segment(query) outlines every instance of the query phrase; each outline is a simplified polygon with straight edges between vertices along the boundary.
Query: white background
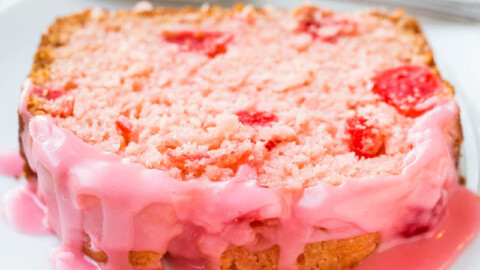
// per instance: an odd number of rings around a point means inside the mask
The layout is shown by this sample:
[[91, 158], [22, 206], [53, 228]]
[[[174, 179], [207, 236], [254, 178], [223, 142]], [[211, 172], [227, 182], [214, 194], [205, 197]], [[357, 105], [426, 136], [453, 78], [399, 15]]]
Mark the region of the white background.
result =
[[[0, 0], [0, 149], [10, 148], [14, 149], [18, 148], [17, 137], [17, 116], [16, 111], [20, 88], [22, 82], [28, 73], [32, 62], [32, 58], [42, 32], [53, 21], [56, 16], [65, 15], [77, 9], [92, 6], [110, 7], [114, 8], [134, 6], [135, 1], [105, 0], [100, 1], [86, 0]], [[435, 53], [436, 61], [444, 77], [456, 86], [458, 95], [462, 98], [462, 105], [464, 126], [471, 129], [476, 127], [470, 126], [466, 117], [480, 125], [480, 48], [480, 27], [473, 24], [438, 20], [434, 18], [422, 18], [421, 23]], [[49, 263], [49, 255], [51, 250], [59, 241], [53, 236], [33, 236], [16, 233], [0, 219], [0, 269], [33, 270], [45, 270], [52, 269]], [[480, 269], [480, 238], [462, 256], [453, 269], [458, 270], [469, 270]], [[478, 180], [478, 159], [471, 157], [469, 153], [465, 159], [467, 176], [471, 189], [475, 188]], [[350, 2], [344, 3], [331, 1], [311, 1], [321, 5], [337, 9], [366, 8]], [[0, 176], [0, 197], [11, 187], [19, 184], [17, 181]], [[288, 1], [251, 1], [257, 5], [262, 5], [269, 2], [282, 7], [295, 6], [302, 2]], [[467, 151], [476, 148], [474, 139], [467, 130], [466, 137]], [[201, 2], [195, 0], [188, 2]], [[226, 1], [231, 5], [232, 1]]]

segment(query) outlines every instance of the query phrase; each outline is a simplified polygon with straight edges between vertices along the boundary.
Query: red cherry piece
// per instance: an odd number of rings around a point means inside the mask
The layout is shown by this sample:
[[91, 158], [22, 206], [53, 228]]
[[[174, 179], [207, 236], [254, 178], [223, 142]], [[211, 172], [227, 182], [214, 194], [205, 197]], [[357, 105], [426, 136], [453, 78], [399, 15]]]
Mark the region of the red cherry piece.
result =
[[404, 219], [406, 220], [405, 225], [399, 233], [402, 237], [408, 238], [412, 237], [428, 232], [440, 219], [444, 213], [443, 200], [441, 199], [436, 204], [433, 209], [429, 209], [417, 208], [411, 209], [409, 215]]
[[270, 122], [277, 121], [277, 117], [273, 114], [268, 112], [254, 111], [240, 111], [236, 113], [238, 119], [242, 124], [247, 125], [256, 126], [254, 125], [264, 126], [270, 123]]
[[184, 154], [180, 157], [186, 160], [196, 160], [207, 159], [211, 157], [208, 154], [204, 153], [196, 153], [192, 154]]
[[253, 228], [257, 228], [262, 226], [265, 224], [262, 221], [258, 220], [254, 220], [250, 222], [250, 227]]
[[311, 19], [301, 20], [299, 23], [298, 27], [298, 31], [307, 33], [315, 37], [317, 36], [316, 31], [321, 27], [320, 22], [313, 18]]
[[416, 236], [427, 232], [430, 230], [430, 226], [425, 224], [410, 224], [405, 227], [405, 229], [399, 234], [405, 238], [408, 238]]
[[361, 116], [356, 116], [349, 118], [346, 122], [346, 130], [350, 136], [350, 140], [349, 142], [351, 151], [355, 152], [356, 155], [361, 158], [371, 158], [379, 155], [383, 145], [383, 142], [379, 130], [370, 124], [366, 118]]
[[225, 53], [227, 50], [227, 45], [231, 39], [231, 36], [222, 33], [216, 32], [202, 32], [184, 31], [179, 32], [164, 32], [164, 39], [168, 42], [173, 43], [178, 45], [181, 51], [203, 53], [209, 57], [215, 57], [216, 55]]
[[300, 19], [298, 24], [297, 31], [310, 34], [314, 38], [318, 38], [325, 42], [335, 42], [339, 37], [351, 34], [355, 32], [357, 27], [355, 22], [344, 18], [335, 18], [331, 12], [320, 9], [314, 8], [312, 9], [305, 10]]
[[273, 140], [266, 141], [268, 142], [264, 144], [266, 145], [264, 145], [267, 150], [270, 151], [276, 147], [277, 147], [278, 144], [282, 142], [282, 141], [277, 139], [273, 139]]
[[416, 116], [422, 113], [425, 109], [417, 109], [416, 106], [434, 95], [439, 90], [442, 83], [438, 76], [432, 73], [428, 67], [420, 66], [412, 66], [408, 65], [386, 70], [374, 77], [372, 91], [380, 96], [384, 102], [394, 107], [402, 113], [408, 116]]
[[122, 115], [118, 117], [115, 123], [118, 129], [119, 128], [123, 133], [127, 134], [131, 132], [133, 128], [133, 125], [130, 120], [126, 117]]
[[277, 143], [278, 142], [274, 140], [270, 140], [264, 145], [267, 150], [270, 151], [274, 148], [276, 147]]
[[54, 100], [60, 97], [65, 94], [65, 91], [64, 90], [56, 89], [50, 89], [44, 88], [37, 86], [35, 86], [33, 90], [33, 93], [38, 97], [43, 98], [49, 100]]
[[347, 19], [343, 18], [339, 19], [332, 18], [331, 20], [330, 18], [325, 21], [324, 25], [329, 28], [333, 30], [333, 33], [327, 34], [323, 34], [321, 37], [324, 42], [335, 42], [337, 41], [339, 37], [345, 36], [352, 35], [357, 31], [357, 25], [354, 21]]

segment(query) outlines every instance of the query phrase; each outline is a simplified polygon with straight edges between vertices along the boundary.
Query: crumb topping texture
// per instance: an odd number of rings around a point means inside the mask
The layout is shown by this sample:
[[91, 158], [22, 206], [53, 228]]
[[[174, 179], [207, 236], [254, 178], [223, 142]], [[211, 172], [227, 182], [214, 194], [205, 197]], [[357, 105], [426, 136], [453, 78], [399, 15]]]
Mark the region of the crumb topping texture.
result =
[[[394, 20], [384, 19], [371, 13], [335, 13], [312, 7], [303, 7], [295, 11], [272, 10], [243, 10], [219, 17], [211, 17], [189, 14], [168, 20], [161, 15], [154, 18], [140, 12], [129, 15], [105, 11], [91, 11], [83, 25], [71, 33], [67, 41], [53, 50], [54, 61], [49, 65], [49, 79], [33, 92], [41, 110], [53, 116], [59, 126], [69, 129], [85, 142], [128, 158], [149, 168], [165, 170], [178, 179], [219, 181], [234, 174], [240, 165], [247, 163], [257, 168], [260, 186], [309, 187], [321, 181], [339, 185], [340, 177], [399, 174], [403, 168], [403, 161], [411, 146], [407, 142], [407, 134], [414, 117], [398, 109], [392, 97], [408, 98], [408, 93], [384, 94], [397, 85], [398, 92], [419, 80], [429, 79], [419, 91], [432, 96], [431, 86], [445, 88], [419, 53], [416, 35], [400, 35], [401, 30]], [[413, 70], [421, 74], [413, 79], [405, 79], [399, 83], [378, 79], [378, 75], [386, 72], [388, 76], [398, 78], [387, 71], [409, 65], [401, 71]], [[426, 98], [416, 98], [406, 102], [424, 102]]]

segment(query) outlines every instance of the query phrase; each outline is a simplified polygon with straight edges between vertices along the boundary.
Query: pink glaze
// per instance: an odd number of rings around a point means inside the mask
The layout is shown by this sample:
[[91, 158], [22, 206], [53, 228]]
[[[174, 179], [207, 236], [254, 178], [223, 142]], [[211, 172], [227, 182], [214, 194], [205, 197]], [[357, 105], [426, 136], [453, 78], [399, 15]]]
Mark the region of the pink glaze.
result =
[[[66, 250], [80, 251], [85, 232], [91, 237], [92, 245], [108, 254], [108, 264], [99, 266], [103, 269], [131, 269], [128, 259], [128, 251], [154, 251], [162, 254], [168, 252], [173, 257], [181, 257], [207, 263], [210, 269], [218, 269], [220, 255], [231, 245], [261, 249], [277, 244], [281, 250], [279, 269], [296, 269], [297, 256], [302, 253], [306, 243], [351, 237], [370, 232], [381, 232], [384, 243], [402, 242], [401, 232], [405, 230], [406, 221], [416, 219], [419, 211], [428, 213], [421, 218], [433, 226], [441, 219], [432, 213], [434, 207], [439, 204], [444, 207], [449, 189], [457, 186], [458, 177], [454, 160], [443, 127], [455, 120], [458, 114], [458, 107], [454, 101], [440, 105], [416, 119], [408, 135], [408, 140], [413, 146], [405, 160], [403, 172], [399, 175], [356, 178], [342, 178], [339, 187], [324, 183], [304, 189], [263, 188], [258, 186], [256, 170], [247, 165], [242, 165], [234, 177], [217, 182], [205, 181], [177, 181], [161, 170], [147, 169], [141, 165], [83, 142], [69, 131], [56, 125], [53, 119], [47, 116], [30, 116], [26, 109], [25, 98], [21, 98], [20, 113], [27, 125], [21, 137], [29, 165], [38, 175], [38, 195], [46, 204], [48, 226], [60, 236]], [[279, 226], [254, 231], [249, 224], [252, 220], [278, 219]], [[30, 90], [27, 82], [22, 95], [28, 95]], [[315, 230], [314, 227], [321, 227], [328, 230]]]
[[202, 262], [187, 260], [180, 258], [176, 258], [168, 256], [164, 259], [164, 265], [165, 269], [170, 270], [207, 270], [207, 269], [203, 264]]
[[19, 186], [7, 193], [2, 204], [2, 212], [5, 219], [8, 224], [15, 229], [21, 232], [30, 234], [39, 235], [51, 234], [52, 232], [45, 226], [43, 222], [46, 210], [44, 205], [42, 205], [35, 193], [35, 188], [29, 185], [25, 185], [23, 186]]
[[373, 256], [354, 269], [356, 270], [388, 269], [391, 270], [436, 270], [447, 269], [464, 249], [477, 236], [480, 226], [480, 209], [479, 198], [473, 193], [465, 188], [456, 188], [449, 193], [448, 203], [446, 209], [446, 216], [430, 234], [430, 237], [409, 243], [402, 244], [380, 253]]
[[0, 150], [0, 174], [6, 175], [9, 176], [18, 177], [22, 174], [24, 161], [22, 157], [20, 155], [18, 150]]
[[[410, 242], [398, 245], [379, 253], [363, 262], [358, 266], [353, 269], [357, 270], [376, 270], [380, 269], [399, 270], [432, 270], [447, 269], [458, 256], [470, 243], [476, 236], [480, 228], [480, 206], [478, 197], [473, 193], [465, 188], [461, 187], [452, 189], [448, 197], [448, 202], [446, 206], [446, 216], [427, 237]], [[187, 262], [173, 258], [167, 258], [166, 267], [167, 270], [191, 270], [206, 269], [193, 262]]]
[[71, 251], [67, 249], [69, 248], [64, 248], [60, 247], [53, 252], [52, 257], [52, 262], [56, 270], [73, 270], [71, 269], [80, 270], [78, 269], [85, 270], [100, 270], [97, 264], [85, 255], [80, 251]]

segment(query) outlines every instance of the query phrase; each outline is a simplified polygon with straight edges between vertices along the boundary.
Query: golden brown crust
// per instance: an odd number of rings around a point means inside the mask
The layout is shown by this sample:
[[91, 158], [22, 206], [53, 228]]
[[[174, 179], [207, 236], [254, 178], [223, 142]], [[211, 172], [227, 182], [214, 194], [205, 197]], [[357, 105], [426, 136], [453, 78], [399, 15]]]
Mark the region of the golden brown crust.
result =
[[[161, 263], [162, 255], [156, 252], [150, 251], [129, 251], [129, 261], [132, 266], [137, 266], [141, 267], [150, 266], [150, 270], [154, 265], [158, 265], [158, 269], [161, 269]], [[89, 257], [97, 262], [101, 263], [105, 263], [108, 261], [108, 257], [106, 253], [102, 251], [94, 250], [91, 243], [90, 237], [86, 233], [82, 248], [82, 252]]]
[[[340, 240], [333, 240], [307, 244], [302, 254], [298, 256], [297, 261], [298, 270], [311, 270], [315, 269], [330, 270], [338, 270], [350, 268], [356, 265], [375, 251], [380, 241], [380, 237], [378, 233], [371, 233], [352, 238]], [[261, 270], [272, 270], [277, 269], [279, 255], [281, 251], [277, 245], [268, 249], [261, 251], [249, 251], [242, 247], [234, 247], [227, 250], [221, 257], [221, 270], [248, 270], [252, 269]]]
[[318, 269], [327, 270], [338, 270], [350, 268], [356, 265], [369, 256], [374, 253], [380, 242], [380, 235], [377, 233], [371, 233], [348, 239], [326, 241], [317, 243], [307, 244], [303, 254], [299, 256], [298, 260], [299, 269], [302, 270]]
[[67, 17], [57, 18], [55, 22], [48, 29], [46, 33], [42, 35], [41, 41], [36, 54], [35, 54], [33, 66], [29, 76], [32, 80], [34, 84], [41, 85], [48, 81], [49, 77], [50, 64], [54, 61], [55, 57], [54, 50], [55, 48], [63, 46], [68, 43], [69, 38], [76, 30], [84, 25], [90, 19], [90, 10], [87, 10], [80, 13], [77, 13]]
[[102, 251], [97, 251], [93, 249], [92, 244], [90, 238], [86, 233], [84, 236], [84, 240], [82, 248], [82, 252], [92, 259], [100, 263], [106, 263], [108, 260], [108, 256]]
[[[298, 257], [297, 264], [300, 270], [314, 269], [339, 270], [348, 268], [357, 264], [375, 251], [380, 241], [379, 233], [371, 233], [348, 239], [326, 241], [307, 244], [303, 253]], [[38, 50], [35, 56], [33, 66], [29, 76], [36, 85], [42, 85], [50, 79], [50, 66], [55, 59], [55, 49], [66, 44], [73, 33], [91, 20], [93, 10], [88, 10], [66, 17], [57, 19], [54, 23], [42, 37]], [[278, 245], [262, 251], [250, 251], [244, 247], [230, 247], [221, 257], [221, 269], [226, 270], [259, 269], [277, 269], [280, 250]], [[157, 8], [153, 10], [140, 12], [126, 11], [117, 11], [114, 16], [146, 16], [158, 21], [197, 22], [207, 18], [222, 18], [243, 10], [245, 6], [238, 5], [231, 9], [225, 9], [218, 7], [213, 7], [201, 12], [195, 8], [185, 8], [180, 10], [163, 8]], [[399, 34], [413, 36], [418, 49], [415, 55], [423, 63], [430, 66], [438, 73], [431, 50], [424, 36], [418, 23], [415, 19], [405, 17], [403, 10], [398, 10], [392, 13], [374, 11], [370, 14], [382, 19], [388, 20], [398, 26]], [[163, 255], [149, 251], [131, 251], [129, 255], [130, 263], [134, 266], [144, 266], [159, 263]], [[105, 252], [93, 250], [88, 238], [84, 244], [82, 251], [91, 258], [103, 264], [109, 260]], [[43, 114], [41, 109], [43, 100], [32, 97], [28, 101], [28, 110], [32, 115]], [[462, 141], [460, 119], [452, 129], [454, 134], [460, 134], [455, 138], [456, 154]], [[256, 8], [251, 11], [260, 14], [264, 14], [265, 10]], [[25, 170], [26, 175], [35, 174], [27, 166]], [[98, 20], [106, 19], [110, 13], [103, 13]], [[23, 131], [24, 124], [20, 116], [20, 135]], [[450, 87], [452, 96], [454, 87]]]
[[277, 269], [280, 250], [279, 246], [276, 246], [260, 251], [250, 251], [242, 247], [234, 247], [230, 248], [222, 254], [221, 259], [221, 269], [224, 270], [239, 269], [237, 270], [256, 269], [260, 270], [267, 269]]
[[[315, 269], [330, 270], [340, 270], [355, 266], [375, 251], [380, 242], [380, 235], [377, 233], [370, 233], [347, 239], [326, 241], [307, 244], [302, 254], [297, 257], [297, 265], [299, 270], [311, 270]], [[280, 253], [280, 249], [277, 245], [260, 251], [251, 251], [243, 247], [231, 247], [224, 252], [221, 257], [221, 270], [273, 270], [278, 269], [278, 261]], [[163, 255], [152, 251], [130, 251], [129, 256], [129, 260], [132, 266], [144, 267], [145, 266], [160, 265]], [[107, 255], [101, 251], [93, 251], [90, 240], [87, 236], [83, 246], [82, 251], [88, 256], [98, 262], [103, 263], [108, 261]]]
[[143, 267], [148, 266], [157, 265], [161, 268], [161, 262], [162, 256], [163, 255], [156, 252], [150, 251], [130, 251], [129, 254], [129, 261], [131, 265], [136, 266], [141, 266]]
[[[418, 22], [415, 18], [410, 17], [406, 17], [404, 13], [404, 9], [398, 9], [390, 13], [382, 11], [372, 11], [371, 14], [381, 19], [390, 21], [392, 23], [397, 27], [399, 37], [400, 36], [408, 36], [413, 37], [414, 42], [416, 45], [417, 51], [412, 55], [417, 58], [416, 60], [425, 64], [431, 67], [437, 72], [434, 60], [433, 53], [431, 50]], [[405, 61], [410, 61], [413, 59], [405, 59]]]

